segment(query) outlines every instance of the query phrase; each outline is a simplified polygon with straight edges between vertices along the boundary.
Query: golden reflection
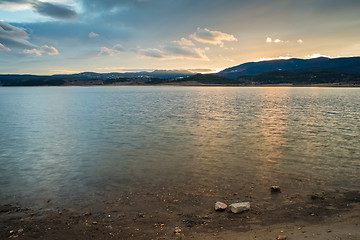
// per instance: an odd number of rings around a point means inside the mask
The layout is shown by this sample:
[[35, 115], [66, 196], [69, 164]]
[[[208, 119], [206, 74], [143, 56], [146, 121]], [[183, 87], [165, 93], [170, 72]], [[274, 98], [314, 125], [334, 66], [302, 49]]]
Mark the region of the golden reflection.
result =
[[257, 177], [266, 181], [274, 181], [275, 177], [279, 176], [278, 171], [281, 171], [282, 165], [286, 163], [282, 162], [286, 157], [283, 152], [283, 147], [287, 144], [284, 135], [288, 130], [288, 117], [290, 105], [290, 94], [291, 88], [286, 88], [282, 87], [280, 88], [268, 87], [263, 89], [262, 108], [260, 109], [257, 127], [258, 125], [258, 138], [254, 149], [258, 149], [258, 157], [256, 166], [257, 170]]
[[[233, 148], [239, 144], [237, 141], [237, 137], [236, 125], [230, 123], [228, 122], [236, 121], [237, 114], [235, 108], [230, 104], [234, 102], [230, 93], [232, 88], [214, 87], [209, 89], [206, 92], [200, 91], [195, 104], [193, 115], [194, 119], [194, 123], [191, 129], [189, 130], [192, 137], [194, 153], [192, 164], [192, 168], [196, 176], [205, 181], [207, 181], [213, 177], [221, 175], [220, 171], [215, 171], [215, 169], [220, 169], [224, 170], [230, 167], [231, 158], [236, 158]], [[209, 91], [212, 97], [209, 97]]]

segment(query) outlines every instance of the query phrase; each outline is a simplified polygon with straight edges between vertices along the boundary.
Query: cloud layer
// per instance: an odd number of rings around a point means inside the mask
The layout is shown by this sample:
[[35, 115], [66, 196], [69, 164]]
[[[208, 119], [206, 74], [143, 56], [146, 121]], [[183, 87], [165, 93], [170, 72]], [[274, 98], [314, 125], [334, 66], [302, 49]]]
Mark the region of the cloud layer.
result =
[[0, 43], [0, 51], [11, 51], [11, 49], [4, 46], [4, 45]]
[[0, 6], [1, 6], [24, 5], [29, 6], [33, 9], [32, 10], [44, 16], [46, 16], [57, 19], [66, 20], [72, 20], [77, 19], [78, 15], [75, 10], [73, 10], [70, 6], [62, 4], [56, 3], [39, 1], [35, 0], [1, 0], [0, 2]]
[[47, 54], [51, 56], [55, 55], [59, 55], [59, 53], [57, 49], [54, 47], [45, 45], [38, 49], [26, 49], [25, 48], [24, 53], [29, 54], [35, 54], [39, 56], [42, 56], [43, 54]]
[[92, 32], [90, 32], [88, 36], [90, 38], [94, 38], [99, 37], [99, 34]]
[[278, 38], [273, 40], [271, 37], [267, 37], [266, 39], [266, 43], [276, 43], [274, 44], [282, 43], [286, 43], [289, 41], [286, 41], [279, 39]]
[[0, 43], [4, 46], [10, 49], [13, 48], [28, 49], [36, 47], [36, 46], [28, 41], [28, 34], [24, 29], [17, 27], [14, 26], [2, 21], [0, 21]]
[[[187, 38], [183, 37], [179, 40], [174, 41], [158, 48], [154, 48], [140, 49], [139, 53], [143, 56], [148, 57], [164, 60], [171, 59], [179, 59], [200, 60], [204, 60], [209, 61], [209, 59], [205, 52], [210, 48], [202, 48], [196, 47], [194, 42]], [[198, 27], [196, 32], [188, 36], [198, 42], [210, 44], [217, 45], [224, 47], [224, 41], [237, 41], [236, 37], [230, 34], [225, 33], [218, 31], [210, 30], [206, 28], [202, 29], [203, 28]]]
[[154, 48], [140, 49], [139, 52], [141, 56], [155, 58], [160, 60], [181, 59], [202, 60], [209, 60], [207, 56], [205, 54], [205, 50], [203, 49], [185, 46], [167, 45], [168, 46], [164, 46], [160, 49]]
[[190, 37], [197, 41], [202, 43], [206, 43], [210, 44], [219, 45], [222, 47], [224, 46], [224, 41], [238, 41], [238, 39], [233, 35], [225, 33], [218, 31], [212, 31], [206, 28], [202, 29], [203, 28], [198, 27], [196, 32], [190, 35]]
[[100, 48], [100, 53], [99, 51], [98, 56], [114, 56], [119, 54], [120, 53], [125, 51], [125, 50], [121, 44], [117, 44], [111, 48], [109, 48], [105, 46], [104, 46]]
[[[288, 43], [291, 41], [287, 40], [282, 40], [278, 38], [274, 39], [270, 38], [272, 37], [267, 37], [265, 41], [267, 43], [273, 43], [277, 44], [282, 43]], [[302, 42], [303, 44], [303, 40], [302, 39], [298, 39], [296, 42], [301, 44]]]
[[38, 1], [34, 2], [30, 1], [33, 3], [31, 3], [35, 11], [42, 15], [47, 16], [58, 19], [63, 19], [72, 20], [77, 18], [77, 13], [68, 6], [67, 5], [59, 4], [55, 4], [47, 2], [40, 2]]

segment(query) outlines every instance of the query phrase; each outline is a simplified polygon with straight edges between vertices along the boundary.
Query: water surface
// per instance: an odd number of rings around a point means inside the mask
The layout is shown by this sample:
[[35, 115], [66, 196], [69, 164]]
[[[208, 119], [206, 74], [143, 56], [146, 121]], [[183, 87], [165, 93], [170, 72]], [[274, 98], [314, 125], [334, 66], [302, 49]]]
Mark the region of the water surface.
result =
[[105, 200], [118, 198], [123, 192], [140, 192], [151, 194], [161, 191], [185, 196], [189, 193], [207, 196], [220, 196], [229, 192], [249, 192], [260, 197], [272, 184], [280, 184], [287, 192], [314, 191], [327, 189], [360, 190], [360, 88], [299, 88], [185, 87], [19, 87], [15, 88], [0, 88], [0, 200], [1, 204], [14, 202], [30, 206], [39, 206], [49, 197], [58, 205], [72, 206], [76, 203], [83, 206], [88, 206]]

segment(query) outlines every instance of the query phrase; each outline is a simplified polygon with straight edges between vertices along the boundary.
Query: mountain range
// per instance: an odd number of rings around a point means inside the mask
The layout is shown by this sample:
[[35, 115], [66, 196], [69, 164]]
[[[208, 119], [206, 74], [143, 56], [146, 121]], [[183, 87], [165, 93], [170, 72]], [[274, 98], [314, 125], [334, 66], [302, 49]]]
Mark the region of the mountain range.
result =
[[306, 84], [329, 83], [346, 83], [356, 85], [360, 85], [360, 57], [332, 58], [321, 57], [313, 59], [301, 59], [295, 58], [284, 60], [274, 60], [255, 62], [249, 62], [225, 69], [215, 74], [200, 74], [187, 70], [156, 70], [151, 72], [141, 71], [142, 72], [112, 73], [104, 73], [86, 72], [74, 74], [58, 74], [49, 76], [37, 75], [30, 75], [4, 74], [0, 75], [0, 86], [50, 86], [73, 85], [143, 85], [168, 84], [191, 85], [248, 85], [271, 84]]
[[215, 75], [229, 78], [234, 79], [244, 76], [248, 76], [261, 74], [270, 72], [281, 71], [308, 72], [332, 71], [334, 72], [352, 74], [360, 74], [360, 57], [338, 58], [334, 58], [318, 57], [320, 58], [308, 59], [300, 59], [294, 58], [286, 60], [275, 60], [255, 62], [249, 62], [236, 66], [225, 69]]

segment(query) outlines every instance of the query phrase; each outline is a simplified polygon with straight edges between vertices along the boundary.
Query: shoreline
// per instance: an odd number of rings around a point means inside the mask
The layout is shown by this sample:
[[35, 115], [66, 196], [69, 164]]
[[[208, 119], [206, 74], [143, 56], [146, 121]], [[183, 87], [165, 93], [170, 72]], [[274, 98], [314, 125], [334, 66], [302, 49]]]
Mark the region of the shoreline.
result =
[[[306, 195], [279, 193], [273, 195], [273, 199], [267, 204], [259, 204], [250, 198], [252, 205], [249, 211], [237, 214], [232, 213], [227, 210], [219, 212], [213, 209], [214, 199], [203, 197], [199, 199], [187, 198], [178, 198], [174, 200], [166, 194], [158, 199], [144, 197], [140, 198], [134, 193], [124, 194], [119, 199], [111, 201], [107, 199], [103, 206], [86, 210], [64, 208], [51, 205], [51, 200], [47, 200], [48, 207], [36, 209], [23, 208], [18, 206], [4, 205], [0, 206], [0, 235], [2, 239], [10, 238], [27, 239], [41, 238], [46, 239], [200, 239], [275, 239], [280, 235], [285, 235], [289, 239], [358, 239], [360, 235], [360, 191], [338, 192], [336, 191], [312, 195]], [[235, 196], [224, 200], [227, 204], [244, 198]], [[281, 198], [288, 199], [286, 204], [277, 204]], [[182, 229], [179, 234], [174, 233], [177, 228]]]
[[235, 87], [252, 88], [271, 87], [278, 88], [276, 87], [283, 88], [359, 88], [360, 85], [342, 84], [344, 85], [334, 84], [309, 84], [311, 85], [303, 84], [299, 84], [295, 85], [289, 84], [272, 84], [254, 85], [220, 84], [117, 84], [101, 85], [91, 84], [87, 85], [85, 84], [83, 85], [66, 85], [52, 86], [48, 85], [30, 86], [0, 86], [0, 88], [11, 88], [16, 87], [14, 88], [23, 87]]

